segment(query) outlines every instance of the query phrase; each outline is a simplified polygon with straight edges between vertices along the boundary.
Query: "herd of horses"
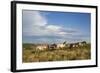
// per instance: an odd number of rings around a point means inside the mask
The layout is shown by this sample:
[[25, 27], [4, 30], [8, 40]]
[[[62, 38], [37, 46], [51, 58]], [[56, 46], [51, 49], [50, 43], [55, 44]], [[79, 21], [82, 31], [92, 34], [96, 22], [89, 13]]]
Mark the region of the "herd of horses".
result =
[[58, 44], [53, 43], [55, 44], [41, 44], [36, 46], [36, 50], [51, 50], [58, 49], [67, 48], [71, 49], [72, 48], [76, 48], [80, 46], [83, 46], [87, 44], [86, 41], [79, 42], [75, 43], [66, 43], [66, 40], [65, 42]]

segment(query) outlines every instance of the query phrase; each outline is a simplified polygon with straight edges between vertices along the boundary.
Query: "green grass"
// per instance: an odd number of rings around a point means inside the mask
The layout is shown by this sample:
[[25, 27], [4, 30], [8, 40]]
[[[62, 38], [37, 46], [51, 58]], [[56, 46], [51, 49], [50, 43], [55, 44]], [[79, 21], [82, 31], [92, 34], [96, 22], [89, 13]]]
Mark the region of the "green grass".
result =
[[[91, 59], [91, 51], [90, 47], [91, 49], [90, 44], [88, 44], [84, 46], [76, 48], [74, 48], [70, 49], [65, 47], [66, 48], [61, 49], [57, 50], [59, 49], [53, 50], [47, 50], [43, 51], [35, 50], [35, 46], [34, 49], [29, 49], [28, 50], [29, 44], [27, 48], [26, 48], [24, 43], [24, 47], [27, 49], [23, 49], [23, 59], [22, 57], [23, 62], [27, 63], [30, 62], [40, 62], [53, 61], [57, 61], [70, 60], [70, 61], [73, 60], [84, 60]], [[31, 45], [32, 47], [32, 44]]]

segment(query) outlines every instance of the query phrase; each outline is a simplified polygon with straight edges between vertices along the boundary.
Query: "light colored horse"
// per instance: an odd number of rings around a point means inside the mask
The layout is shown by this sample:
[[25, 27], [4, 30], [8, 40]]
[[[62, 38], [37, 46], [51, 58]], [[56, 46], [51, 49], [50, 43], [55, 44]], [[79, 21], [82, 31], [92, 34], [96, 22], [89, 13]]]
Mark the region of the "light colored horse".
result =
[[57, 45], [57, 49], [62, 48], [64, 48], [66, 45], [66, 40], [65, 42], [58, 44]]
[[46, 45], [40, 45], [36, 47], [36, 50], [42, 50], [40, 51], [45, 50], [46, 50], [48, 46]]
[[65, 47], [65, 44], [57, 44], [57, 48], [61, 48]]
[[85, 46], [86, 44], [86, 42], [84, 41], [82, 42], [73, 43], [69, 44], [69, 48], [74, 48], [82, 46]]

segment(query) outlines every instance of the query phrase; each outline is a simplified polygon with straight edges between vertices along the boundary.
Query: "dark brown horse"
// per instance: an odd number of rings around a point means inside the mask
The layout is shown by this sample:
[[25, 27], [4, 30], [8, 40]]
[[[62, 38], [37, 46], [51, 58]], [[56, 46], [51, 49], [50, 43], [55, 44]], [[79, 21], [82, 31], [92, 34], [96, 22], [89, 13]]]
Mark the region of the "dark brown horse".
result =
[[48, 45], [49, 50], [55, 50], [53, 49], [57, 48], [57, 46], [54, 42], [54, 44]]

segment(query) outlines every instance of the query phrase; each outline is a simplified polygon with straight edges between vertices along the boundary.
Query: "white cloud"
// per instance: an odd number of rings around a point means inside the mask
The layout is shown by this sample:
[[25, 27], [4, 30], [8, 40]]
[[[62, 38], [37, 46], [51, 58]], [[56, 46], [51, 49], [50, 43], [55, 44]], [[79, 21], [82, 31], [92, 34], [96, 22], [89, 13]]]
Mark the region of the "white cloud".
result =
[[47, 20], [41, 15], [39, 11], [23, 11], [23, 34], [27, 36], [31, 36], [35, 34], [39, 34], [45, 32], [43, 29], [43, 26], [44, 28], [47, 23]]
[[62, 35], [66, 35], [68, 33], [64, 32], [59, 32], [58, 34]]
[[50, 25], [46, 26], [46, 29], [54, 32], [59, 32], [61, 28], [60, 26], [54, 25]]
[[29, 23], [29, 20], [32, 24], [31, 25], [41, 26], [45, 26], [47, 24], [47, 20], [41, 15], [39, 11], [24, 11], [24, 14], [28, 20]]
[[[80, 33], [75, 30], [71, 28], [65, 27], [64, 27], [57, 25], [48, 24], [48, 22], [44, 15], [40, 14], [42, 13], [38, 11], [23, 11], [23, 36], [49, 36], [56, 37], [60, 37], [58, 40], [58, 38], [54, 40], [51, 41], [60, 41], [67, 40], [65, 39], [70, 37], [71, 38], [72, 37], [73, 39], [72, 35], [78, 34]], [[43, 38], [40, 38], [42, 42], [44, 40], [45, 41], [49, 41], [52, 39], [46, 38], [44, 37], [45, 38], [41, 37]]]

